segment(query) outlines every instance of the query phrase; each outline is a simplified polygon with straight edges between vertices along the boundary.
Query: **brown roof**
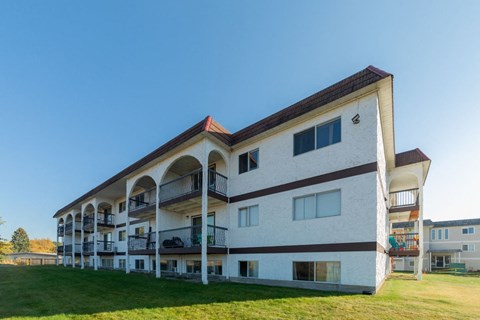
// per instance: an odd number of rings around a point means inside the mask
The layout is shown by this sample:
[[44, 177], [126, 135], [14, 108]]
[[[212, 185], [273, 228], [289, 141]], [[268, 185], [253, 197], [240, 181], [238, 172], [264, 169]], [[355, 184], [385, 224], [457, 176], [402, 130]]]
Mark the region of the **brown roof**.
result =
[[265, 118], [243, 129], [238, 131], [232, 135], [232, 143], [235, 144], [246, 140], [252, 137], [286, 122], [327, 104], [360, 89], [387, 77], [392, 76], [391, 74], [372, 66], [370, 66], [365, 69], [334, 84], [300, 101]]
[[411, 164], [417, 163], [430, 160], [420, 149], [416, 148], [416, 149], [396, 154], [395, 159], [396, 167], [405, 166]]
[[54, 217], [78, 204], [102, 190], [117, 181], [199, 134], [203, 132], [207, 132], [226, 145], [231, 146], [246, 140], [316, 109], [376, 82], [382, 79], [392, 76], [391, 74], [372, 66], [368, 66], [367, 68], [344, 79], [314, 94], [251, 125], [232, 134], [209, 116], [158, 148], [152, 152], [104, 182], [56, 212]]

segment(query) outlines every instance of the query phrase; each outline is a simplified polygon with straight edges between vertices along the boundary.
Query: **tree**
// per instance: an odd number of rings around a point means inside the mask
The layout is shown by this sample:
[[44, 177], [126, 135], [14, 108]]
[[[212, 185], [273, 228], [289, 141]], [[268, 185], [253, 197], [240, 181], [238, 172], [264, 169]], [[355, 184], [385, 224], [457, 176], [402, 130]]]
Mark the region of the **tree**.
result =
[[34, 239], [30, 240], [30, 252], [47, 253], [55, 253], [56, 251], [56, 246], [54, 242], [49, 239], [45, 238], [43, 239]]
[[12, 240], [11, 240], [13, 252], [28, 252], [30, 248], [29, 244], [29, 240], [28, 236], [26, 232], [23, 228], [17, 228], [19, 229], [15, 230], [12, 236]]

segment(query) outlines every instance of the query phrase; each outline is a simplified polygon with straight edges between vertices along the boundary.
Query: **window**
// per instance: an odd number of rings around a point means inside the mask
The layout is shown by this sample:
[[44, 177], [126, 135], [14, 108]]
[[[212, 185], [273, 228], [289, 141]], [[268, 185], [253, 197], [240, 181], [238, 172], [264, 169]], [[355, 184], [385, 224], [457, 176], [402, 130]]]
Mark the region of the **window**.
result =
[[239, 174], [256, 169], [258, 168], [259, 164], [259, 149], [256, 149], [240, 155], [239, 158]]
[[435, 240], [436, 238], [436, 232], [433, 228], [431, 231], [431, 240]]
[[449, 239], [449, 229], [445, 229], [444, 232], [444, 239], [447, 240]]
[[409, 261], [409, 265], [410, 267], [414, 267], [414, 261]]
[[239, 261], [239, 276], [241, 277], [245, 277], [258, 278], [258, 265], [259, 265], [258, 261]]
[[113, 268], [113, 259], [109, 258], [110, 259], [106, 258], [102, 258], [101, 261], [102, 267], [107, 268]]
[[462, 245], [462, 251], [469, 252], [474, 252], [475, 250], [475, 245], [471, 244], [466, 244]]
[[474, 227], [465, 227], [467, 228], [462, 228], [462, 234], [474, 234]]
[[142, 259], [136, 259], [135, 262], [135, 269], [138, 270], [144, 270], [144, 260]]
[[177, 260], [163, 259], [161, 259], [161, 266], [160, 264], [161, 271], [177, 272]]
[[118, 212], [121, 213], [125, 211], [126, 209], [126, 201], [122, 201], [124, 202], [120, 202], [118, 205]]
[[294, 155], [298, 155], [315, 149], [315, 127], [311, 128], [301, 132], [294, 135]]
[[339, 215], [341, 214], [341, 190], [335, 190], [333, 191], [325, 192], [312, 195], [294, 198], [293, 211], [294, 220], [303, 220], [324, 217]]
[[333, 120], [317, 126], [308, 129], [294, 135], [294, 155], [298, 155], [315, 149], [319, 149], [335, 143], [341, 142], [341, 120], [342, 119], [338, 118]]
[[339, 283], [340, 281], [340, 262], [336, 261], [330, 262], [326, 262], [319, 261], [315, 262], [293, 262], [293, 280], [324, 282]]
[[438, 229], [437, 232], [438, 238], [437, 236], [438, 240], [442, 240], [442, 229]]
[[126, 259], [119, 259], [119, 269], [125, 269], [126, 267]]
[[201, 261], [193, 260], [188, 260], [186, 261], [187, 269], [187, 273], [201, 273]]
[[258, 205], [253, 205], [255, 206], [251, 206], [239, 209], [239, 227], [243, 227], [256, 226], [259, 224], [259, 209]]
[[[222, 261], [218, 260], [214, 260], [216, 261], [208, 261], [207, 266], [207, 272], [208, 274], [217, 275], [222, 275]], [[201, 261], [197, 260], [188, 260], [186, 261], [187, 267], [187, 273], [201, 273]]]
[[217, 275], [222, 275], [222, 261], [220, 260], [215, 260], [213, 261], [208, 261], [207, 266], [207, 272], [208, 274]]
[[122, 230], [118, 232], [118, 241], [126, 241], [126, 230]]
[[143, 235], [144, 233], [144, 227], [139, 227], [135, 228], [135, 235]]

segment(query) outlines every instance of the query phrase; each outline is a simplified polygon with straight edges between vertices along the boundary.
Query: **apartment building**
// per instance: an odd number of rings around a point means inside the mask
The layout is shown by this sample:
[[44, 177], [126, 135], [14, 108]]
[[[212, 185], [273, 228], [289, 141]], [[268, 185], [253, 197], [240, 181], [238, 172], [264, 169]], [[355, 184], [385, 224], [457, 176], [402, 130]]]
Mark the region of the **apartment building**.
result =
[[[424, 235], [423, 243], [424, 259], [423, 270], [429, 272], [449, 268], [451, 263], [464, 263], [467, 271], [480, 271], [480, 231], [480, 219], [472, 219], [439, 221], [435, 222], [429, 219], [424, 221]], [[394, 263], [394, 269], [407, 271], [412, 270], [414, 264], [412, 258], [395, 258]], [[407, 234], [413, 231], [413, 225], [410, 223], [393, 224], [393, 231], [397, 234]]]
[[198, 278], [205, 284], [211, 279], [354, 292], [375, 291], [381, 286], [390, 269], [389, 255], [415, 257], [417, 270], [422, 270], [421, 247], [389, 251], [389, 230], [393, 222], [414, 222], [416, 234], [422, 240], [423, 189], [430, 163], [430, 159], [418, 149], [396, 154], [394, 139], [393, 75], [371, 66], [339, 82], [245, 128], [232, 134], [209, 116], [55, 213], [61, 245], [57, 248], [65, 266], [123, 269], [127, 272], [154, 272], [156, 277], [171, 276]]

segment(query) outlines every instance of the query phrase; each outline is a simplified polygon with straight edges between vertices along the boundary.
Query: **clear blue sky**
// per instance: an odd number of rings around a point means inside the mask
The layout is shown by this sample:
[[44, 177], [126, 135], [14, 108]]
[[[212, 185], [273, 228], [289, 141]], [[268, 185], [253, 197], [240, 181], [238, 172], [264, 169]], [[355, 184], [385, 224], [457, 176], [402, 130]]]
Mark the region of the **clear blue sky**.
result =
[[232, 132], [242, 128], [372, 64], [394, 74], [396, 152], [419, 147], [433, 160], [425, 191], [425, 217], [435, 219], [480, 217], [478, 210], [479, 174], [477, 170], [480, 157], [480, 2], [402, 1], [245, 1], [0, 1], [0, 215], [7, 223], [0, 227], [0, 236], [8, 239], [16, 228], [24, 227], [31, 237], [55, 237], [55, 220], [50, 217], [59, 209], [206, 116], [211, 115]]

